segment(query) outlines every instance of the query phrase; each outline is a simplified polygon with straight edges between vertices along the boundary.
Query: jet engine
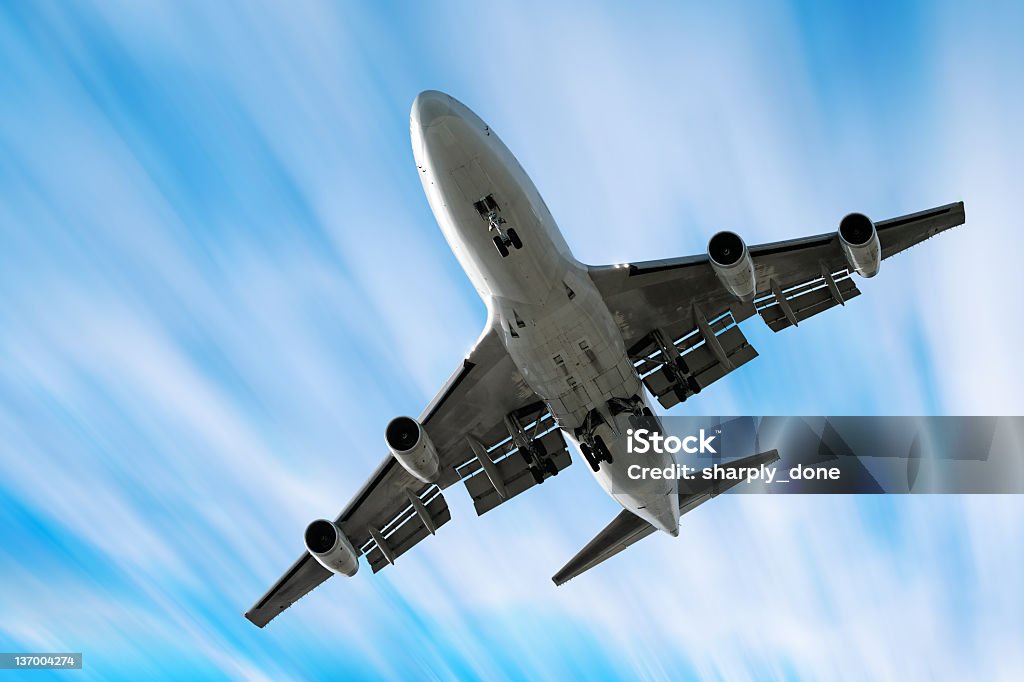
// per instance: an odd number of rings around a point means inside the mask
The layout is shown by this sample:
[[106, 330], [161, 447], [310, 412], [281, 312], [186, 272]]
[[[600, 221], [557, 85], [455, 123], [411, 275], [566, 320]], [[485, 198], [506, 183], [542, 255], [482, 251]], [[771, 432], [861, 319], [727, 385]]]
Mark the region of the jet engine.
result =
[[753, 299], [756, 287], [756, 281], [753, 263], [744, 241], [735, 232], [723, 231], [714, 235], [708, 242], [707, 253], [712, 266], [718, 278], [727, 291], [742, 300], [749, 301]]
[[305, 545], [310, 554], [323, 566], [334, 573], [345, 575], [350, 577], [356, 574], [359, 566], [358, 561], [358, 556], [351, 543], [336, 524], [328, 520], [318, 519], [309, 524], [305, 532]]
[[881, 256], [881, 249], [874, 223], [865, 215], [860, 213], [850, 213], [841, 220], [838, 232], [841, 246], [850, 270], [868, 278], [873, 277], [879, 271]]
[[422, 425], [410, 417], [401, 416], [391, 420], [386, 429], [386, 443], [391, 453], [406, 470], [416, 478], [426, 483], [436, 481], [439, 470], [439, 459], [436, 449]]

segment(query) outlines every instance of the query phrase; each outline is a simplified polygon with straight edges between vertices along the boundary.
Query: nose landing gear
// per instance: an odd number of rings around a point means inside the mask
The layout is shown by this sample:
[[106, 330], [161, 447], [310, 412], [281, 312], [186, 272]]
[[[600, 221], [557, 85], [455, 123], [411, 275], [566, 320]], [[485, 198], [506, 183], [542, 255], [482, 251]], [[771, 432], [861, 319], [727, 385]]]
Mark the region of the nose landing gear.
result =
[[503, 237], [500, 233], [492, 238], [496, 248], [503, 258], [508, 256], [510, 252], [509, 248], [510, 246], [518, 250], [522, 248], [522, 242], [514, 228], [509, 228]]
[[518, 250], [522, 248], [523, 242], [514, 228], [505, 228], [506, 221], [500, 214], [500, 209], [492, 195], [488, 195], [482, 199], [474, 202], [474, 206], [482, 218], [487, 222], [488, 230], [495, 233], [492, 239], [499, 254], [504, 258], [510, 254], [510, 247]]
[[503, 239], [499, 236], [494, 236], [493, 239], [494, 244], [500, 255], [504, 258], [508, 256], [510, 252], [508, 248]]

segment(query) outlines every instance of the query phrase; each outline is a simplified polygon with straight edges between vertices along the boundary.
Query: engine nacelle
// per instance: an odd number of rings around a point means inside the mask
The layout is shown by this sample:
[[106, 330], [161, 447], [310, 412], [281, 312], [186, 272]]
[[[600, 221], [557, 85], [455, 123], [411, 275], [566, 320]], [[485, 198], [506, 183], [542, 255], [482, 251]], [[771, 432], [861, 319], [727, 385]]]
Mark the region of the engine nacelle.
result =
[[391, 453], [411, 475], [426, 483], [436, 481], [439, 471], [439, 459], [436, 449], [422, 425], [410, 417], [401, 416], [391, 420], [386, 429], [386, 443]]
[[879, 270], [881, 258], [881, 249], [874, 223], [865, 215], [860, 213], [850, 213], [841, 220], [838, 233], [842, 249], [850, 270], [868, 278], [873, 277]]
[[714, 235], [708, 242], [707, 253], [712, 266], [718, 278], [727, 291], [742, 300], [749, 301], [753, 299], [756, 287], [755, 271], [751, 257], [743, 240], [735, 232], [723, 231]]
[[324, 519], [318, 519], [309, 524], [305, 532], [305, 545], [310, 554], [323, 566], [334, 573], [345, 575], [350, 577], [356, 574], [359, 566], [357, 553], [349, 540], [335, 523]]

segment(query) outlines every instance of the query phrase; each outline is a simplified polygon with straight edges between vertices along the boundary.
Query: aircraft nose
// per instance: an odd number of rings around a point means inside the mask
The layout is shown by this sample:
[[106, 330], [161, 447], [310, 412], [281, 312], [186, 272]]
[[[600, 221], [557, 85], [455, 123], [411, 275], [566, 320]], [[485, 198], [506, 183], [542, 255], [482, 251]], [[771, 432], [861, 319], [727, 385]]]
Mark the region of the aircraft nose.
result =
[[420, 93], [414, 100], [411, 113], [412, 124], [422, 130], [429, 127], [440, 118], [449, 115], [452, 110], [452, 99], [447, 94], [434, 90], [427, 90]]

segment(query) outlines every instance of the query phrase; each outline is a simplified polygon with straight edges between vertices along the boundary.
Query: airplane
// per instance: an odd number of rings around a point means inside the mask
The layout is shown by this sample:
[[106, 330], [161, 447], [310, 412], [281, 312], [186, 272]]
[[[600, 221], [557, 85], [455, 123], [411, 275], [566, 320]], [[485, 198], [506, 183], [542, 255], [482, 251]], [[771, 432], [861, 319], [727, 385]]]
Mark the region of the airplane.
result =
[[[428, 90], [415, 97], [410, 119], [414, 159], [429, 205], [450, 247], [488, 308], [486, 328], [460, 365], [418, 418], [398, 416], [385, 427], [386, 457], [335, 520], [317, 519], [306, 528], [304, 553], [244, 616], [260, 628], [332, 575], [355, 576], [362, 556], [375, 574], [451, 520], [444, 492], [462, 482], [479, 515], [554, 477], [572, 463], [569, 442], [584, 459], [598, 483], [624, 509], [552, 579], [558, 586], [656, 531], [678, 536], [680, 517], [726, 487], [678, 489], [675, 479], [637, 482], [627, 474], [626, 432], [645, 425], [661, 431], [651, 398], [668, 410], [757, 357], [738, 324], [757, 315], [776, 333], [860, 295], [852, 274], [869, 279], [878, 272], [881, 261], [966, 220], [962, 201], [878, 222], [859, 212], [843, 216], [836, 231], [805, 238], [748, 247], [738, 234], [726, 230], [711, 236], [704, 254], [647, 262], [590, 267], [576, 260], [537, 188], [495, 131], [464, 104], [442, 92]], [[735, 466], [756, 466], [779, 458], [769, 451], [736, 461]], [[672, 454], [651, 454], [650, 467], [675, 466]]]

